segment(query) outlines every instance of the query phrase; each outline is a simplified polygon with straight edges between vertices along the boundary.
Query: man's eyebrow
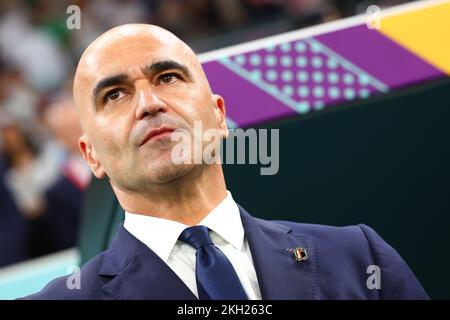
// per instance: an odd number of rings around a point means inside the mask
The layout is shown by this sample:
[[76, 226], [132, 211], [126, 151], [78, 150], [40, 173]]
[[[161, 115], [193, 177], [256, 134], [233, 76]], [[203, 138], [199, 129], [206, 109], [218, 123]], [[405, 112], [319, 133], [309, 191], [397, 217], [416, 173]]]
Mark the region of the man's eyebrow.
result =
[[157, 61], [150, 64], [142, 68], [142, 72], [147, 76], [151, 74], [164, 72], [164, 71], [173, 69], [178, 70], [184, 74], [188, 79], [188, 80], [192, 80], [192, 75], [188, 68], [186, 66], [179, 63], [173, 60], [164, 60], [160, 61]]
[[92, 98], [94, 102], [94, 106], [98, 100], [99, 93], [105, 88], [111, 86], [113, 86], [123, 84], [127, 82], [129, 78], [128, 75], [124, 74], [118, 74], [103, 79], [98, 82], [93, 90], [92, 94]]

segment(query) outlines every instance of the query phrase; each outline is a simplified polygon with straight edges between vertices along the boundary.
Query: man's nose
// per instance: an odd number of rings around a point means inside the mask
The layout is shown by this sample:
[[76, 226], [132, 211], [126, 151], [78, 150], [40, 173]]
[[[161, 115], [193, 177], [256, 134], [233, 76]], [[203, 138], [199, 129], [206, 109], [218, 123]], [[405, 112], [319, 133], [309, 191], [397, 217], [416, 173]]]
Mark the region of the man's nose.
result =
[[148, 116], [153, 116], [160, 112], [167, 112], [167, 106], [164, 101], [163, 101], [153, 92], [149, 86], [144, 86], [137, 89], [138, 99], [136, 111], [136, 118], [141, 119]]

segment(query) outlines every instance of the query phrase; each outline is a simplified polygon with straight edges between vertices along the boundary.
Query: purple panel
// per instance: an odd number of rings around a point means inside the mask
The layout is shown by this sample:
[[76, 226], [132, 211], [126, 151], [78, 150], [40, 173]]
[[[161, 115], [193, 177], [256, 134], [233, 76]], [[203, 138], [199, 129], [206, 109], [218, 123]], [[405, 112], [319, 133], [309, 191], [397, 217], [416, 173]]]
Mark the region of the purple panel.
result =
[[347, 69], [338, 61], [325, 55], [321, 48], [302, 40], [298, 40], [289, 43], [285, 43], [275, 47], [267, 48], [230, 57], [231, 61], [242, 68], [250, 74], [258, 74], [258, 81], [270, 86], [275, 86], [279, 91], [278, 96], [284, 96], [292, 101], [298, 106], [306, 103], [309, 107], [307, 112], [321, 109], [325, 106], [329, 106], [357, 98], [366, 98], [378, 92], [377, 88], [372, 85], [367, 74], [359, 74]]
[[209, 80], [213, 92], [219, 94], [224, 97], [227, 108], [227, 116], [233, 120], [238, 126], [242, 127], [275, 119], [295, 115], [296, 112], [271, 96], [217, 62], [209, 62], [202, 65]]
[[368, 29], [366, 25], [362, 25], [314, 37], [319, 41], [381, 81], [390, 87], [391, 89], [439, 77], [446, 76], [441, 71], [415, 55], [411, 52], [375, 30]]

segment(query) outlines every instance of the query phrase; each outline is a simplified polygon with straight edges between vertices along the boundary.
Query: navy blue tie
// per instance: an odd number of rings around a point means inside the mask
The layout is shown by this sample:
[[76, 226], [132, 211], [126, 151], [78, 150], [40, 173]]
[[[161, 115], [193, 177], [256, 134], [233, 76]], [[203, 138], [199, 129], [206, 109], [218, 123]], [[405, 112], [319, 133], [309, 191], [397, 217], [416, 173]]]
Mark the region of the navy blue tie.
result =
[[247, 300], [248, 298], [232, 265], [222, 251], [215, 246], [211, 240], [207, 226], [193, 226], [185, 229], [180, 236], [179, 240], [189, 244], [197, 250], [196, 255], [196, 279], [198, 292], [200, 300]]

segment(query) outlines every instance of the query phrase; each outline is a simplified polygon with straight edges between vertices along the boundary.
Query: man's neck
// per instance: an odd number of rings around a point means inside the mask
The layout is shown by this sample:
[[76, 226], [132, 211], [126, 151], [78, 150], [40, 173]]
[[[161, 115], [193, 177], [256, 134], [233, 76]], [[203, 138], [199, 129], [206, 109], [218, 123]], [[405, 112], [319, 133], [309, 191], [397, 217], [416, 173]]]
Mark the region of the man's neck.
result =
[[196, 225], [214, 209], [227, 195], [223, 174], [221, 169], [211, 167], [204, 171], [195, 179], [189, 179], [189, 177], [183, 177], [169, 183], [159, 186], [151, 191], [143, 193], [129, 192], [125, 192], [113, 186], [113, 188], [120, 203], [125, 210], [131, 213], [146, 215], [176, 221], [188, 225]]

